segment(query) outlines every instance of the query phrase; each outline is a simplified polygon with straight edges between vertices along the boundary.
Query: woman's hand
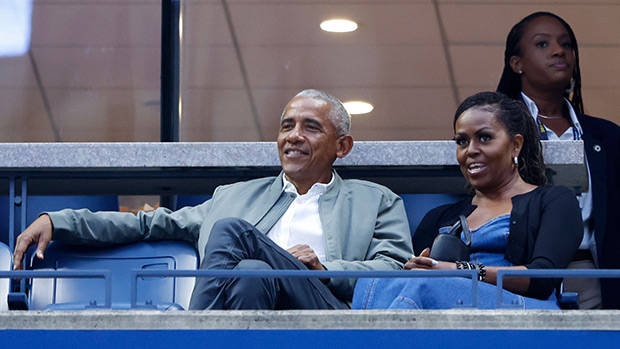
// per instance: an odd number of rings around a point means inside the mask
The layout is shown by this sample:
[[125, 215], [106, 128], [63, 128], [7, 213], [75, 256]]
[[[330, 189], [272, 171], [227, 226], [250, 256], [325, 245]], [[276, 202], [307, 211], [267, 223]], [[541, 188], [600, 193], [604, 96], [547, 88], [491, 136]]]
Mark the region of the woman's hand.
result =
[[456, 269], [456, 264], [451, 262], [436, 261], [436, 260], [429, 257], [430, 253], [430, 248], [426, 248], [416, 257], [412, 257], [404, 266], [405, 270], [419, 269], [432, 270], [445, 270]]

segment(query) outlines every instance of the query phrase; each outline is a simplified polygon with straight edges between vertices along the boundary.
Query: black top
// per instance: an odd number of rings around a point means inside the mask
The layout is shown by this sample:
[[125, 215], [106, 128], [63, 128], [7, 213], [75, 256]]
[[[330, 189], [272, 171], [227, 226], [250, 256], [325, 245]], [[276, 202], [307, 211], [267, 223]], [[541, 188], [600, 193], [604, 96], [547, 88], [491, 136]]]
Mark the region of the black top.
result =
[[[510, 216], [510, 230], [504, 259], [515, 265], [522, 265], [530, 269], [561, 269], [566, 268], [580, 245], [583, 235], [583, 226], [580, 209], [574, 192], [564, 187], [538, 187], [530, 192], [514, 196], [512, 200], [513, 207]], [[472, 197], [459, 202], [437, 207], [426, 214], [413, 236], [413, 247], [416, 254], [420, 254], [423, 249], [431, 246], [441, 227], [450, 226], [455, 223], [459, 215], [469, 216], [477, 206], [471, 204]], [[531, 278], [529, 288], [525, 296], [546, 300], [560, 283], [560, 279], [553, 279]]]

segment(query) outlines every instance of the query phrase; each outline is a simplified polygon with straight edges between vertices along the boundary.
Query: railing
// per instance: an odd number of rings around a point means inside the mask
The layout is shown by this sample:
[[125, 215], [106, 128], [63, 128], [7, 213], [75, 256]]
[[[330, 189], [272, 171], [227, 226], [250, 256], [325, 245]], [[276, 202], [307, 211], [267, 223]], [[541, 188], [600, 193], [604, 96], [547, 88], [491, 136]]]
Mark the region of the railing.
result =
[[[104, 305], [101, 307], [110, 309], [112, 306], [112, 272], [109, 270], [26, 270], [24, 271], [0, 271], [0, 278], [19, 279], [48, 278], [95, 278], [104, 279], [105, 287], [104, 300], [105, 298]], [[19, 302], [26, 302], [26, 299], [20, 299]], [[17, 294], [18, 295], [26, 297], [24, 293]]]
[[472, 281], [472, 301], [471, 305], [463, 305], [462, 307], [478, 308], [478, 293], [477, 270], [438, 270], [398, 271], [325, 271], [303, 270], [189, 270], [131, 270], [131, 306], [133, 309], [136, 305], [137, 293], [137, 277], [205, 277], [228, 278], [232, 277], [263, 278], [356, 278], [395, 278], [444, 277], [469, 277]]
[[[471, 295], [472, 295], [471, 303], [455, 306], [461, 308], [478, 308], [478, 283], [476, 270], [428, 270], [398, 271], [324, 271], [302, 270], [154, 270], [132, 269], [130, 273], [130, 296], [130, 309], [144, 309], [149, 307], [137, 303], [138, 278], [172, 277], [177, 278], [187, 277], [242, 278], [371, 278], [410, 278], [465, 277], [472, 281]], [[616, 270], [599, 269], [595, 270], [577, 270], [555, 269], [522, 270], [500, 269], [497, 274], [497, 308], [514, 308], [514, 304], [503, 304], [503, 285], [505, 277], [558, 278], [620, 278], [620, 269]], [[28, 271], [0, 271], [0, 278], [9, 278], [13, 279], [22, 278], [103, 278], [105, 282], [105, 304], [96, 308], [105, 309], [112, 309], [111, 280], [111, 272], [107, 270], [81, 270], [77, 271], [43, 270]]]
[[569, 270], [565, 269], [541, 269], [525, 270], [499, 269], [497, 273], [497, 308], [513, 308], [514, 304], [504, 304], [502, 291], [504, 278], [509, 277], [549, 278], [620, 278], [620, 269], [595, 269], [579, 270], [573, 269]]

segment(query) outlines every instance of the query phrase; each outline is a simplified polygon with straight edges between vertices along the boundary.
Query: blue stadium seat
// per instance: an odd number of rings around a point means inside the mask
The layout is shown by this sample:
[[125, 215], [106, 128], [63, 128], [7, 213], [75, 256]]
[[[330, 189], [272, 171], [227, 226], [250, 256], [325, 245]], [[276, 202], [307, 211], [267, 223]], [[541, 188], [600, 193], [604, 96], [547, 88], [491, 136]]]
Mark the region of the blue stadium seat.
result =
[[[82, 208], [87, 208], [93, 211], [119, 211], [119, 202], [117, 196], [28, 196], [26, 204], [26, 225], [30, 224], [38, 217], [41, 212], [48, 211], [55, 211], [67, 208], [79, 209]], [[9, 200], [8, 196], [4, 195], [0, 197], [0, 241], [8, 245], [9, 243]], [[15, 231], [15, 237], [21, 233], [20, 231]]]
[[402, 194], [401, 197], [404, 203], [410, 227], [411, 235], [413, 236], [419, 224], [428, 211], [436, 207], [446, 204], [456, 202], [465, 198], [465, 195], [449, 194]]
[[[46, 251], [44, 261], [31, 257], [28, 269], [41, 270], [110, 270], [112, 274], [112, 309], [130, 309], [131, 292], [130, 269], [168, 269], [197, 270], [199, 259], [196, 249], [188, 244], [177, 241], [160, 241], [158, 242], [144, 242], [108, 247], [95, 247], [69, 246], [53, 241]], [[29, 301], [29, 309], [64, 310], [79, 310], [103, 306], [105, 302], [105, 284], [103, 279], [52, 279], [36, 278], [32, 280]], [[194, 283], [194, 278], [151, 277], [140, 277], [137, 283], [137, 304], [141, 307], [164, 310], [169, 309], [187, 309]]]
[[28, 196], [26, 221], [28, 225], [38, 218], [39, 214], [46, 211], [58, 211], [66, 208], [77, 209], [87, 208], [92, 211], [119, 211], [119, 203], [118, 196], [109, 196]]
[[[25, 213], [26, 226], [32, 223], [38, 217], [41, 212], [48, 211], [54, 211], [66, 208], [87, 208], [96, 211], [104, 210], [109, 211], [118, 211], [119, 207], [118, 196], [27, 196], [25, 203], [26, 215]], [[12, 249], [11, 239], [9, 235], [9, 200], [8, 196], [0, 196], [0, 241], [7, 244]], [[19, 218], [17, 217], [16, 228], [14, 232], [13, 242], [21, 232], [19, 228]], [[25, 300], [25, 295], [22, 290], [17, 292], [14, 296], [19, 294], [23, 295], [21, 299]], [[22, 204], [21, 209], [24, 209], [24, 204]]]
[[8, 245], [9, 243], [9, 201], [8, 196], [4, 195], [5, 196], [0, 196], [0, 242], [4, 243]]
[[[11, 270], [12, 264], [12, 254], [8, 246], [4, 243], [0, 243], [0, 270], [6, 271]], [[10, 280], [8, 278], [0, 279], [0, 311], [8, 310], [7, 303], [7, 298], [9, 291]]]
[[174, 210], [179, 209], [188, 206], [196, 206], [201, 204], [208, 200], [213, 196], [210, 195], [178, 195], [176, 199], [176, 204]]

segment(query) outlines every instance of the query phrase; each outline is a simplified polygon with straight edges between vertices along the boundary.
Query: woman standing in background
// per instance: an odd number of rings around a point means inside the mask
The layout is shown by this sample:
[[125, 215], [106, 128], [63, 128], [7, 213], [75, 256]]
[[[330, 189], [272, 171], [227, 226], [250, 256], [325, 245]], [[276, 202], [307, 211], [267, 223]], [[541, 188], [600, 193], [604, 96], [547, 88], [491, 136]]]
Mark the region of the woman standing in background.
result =
[[[620, 127], [610, 121], [585, 115], [581, 91], [581, 79], [577, 41], [571, 27], [559, 16], [546, 12], [538, 12], [525, 17], [511, 29], [506, 42], [504, 68], [497, 90], [515, 99], [521, 100], [526, 104], [537, 124], [542, 140], [584, 140], [589, 179], [589, 190], [578, 196], [584, 223], [584, 237], [579, 249], [568, 268], [577, 269], [620, 269], [620, 224], [614, 219], [620, 212]], [[579, 293], [581, 309], [610, 308], [620, 309], [620, 279], [566, 279], [565, 290]]]

